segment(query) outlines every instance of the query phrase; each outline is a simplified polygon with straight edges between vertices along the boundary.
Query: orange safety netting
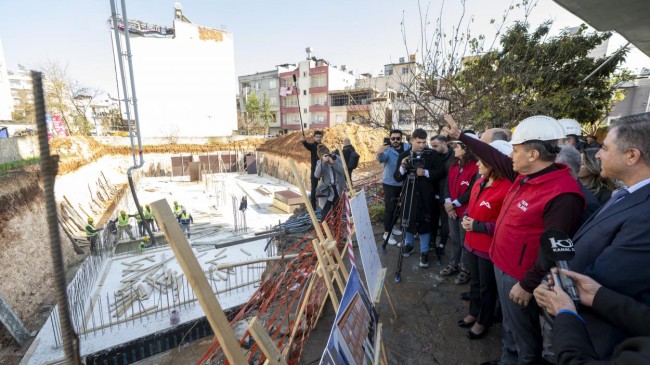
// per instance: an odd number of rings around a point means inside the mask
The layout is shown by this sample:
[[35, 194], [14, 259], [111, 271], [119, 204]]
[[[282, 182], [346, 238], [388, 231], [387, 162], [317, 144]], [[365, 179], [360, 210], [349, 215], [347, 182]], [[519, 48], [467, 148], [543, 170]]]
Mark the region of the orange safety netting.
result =
[[[269, 265], [262, 278], [258, 289], [229, 323], [233, 326], [240, 321], [247, 323], [253, 316], [257, 316], [281, 352], [290, 341], [290, 337], [303, 299], [307, 292], [310, 280], [315, 280], [307, 301], [304, 313], [299, 319], [300, 323], [292, 344], [288, 359], [288, 364], [298, 364], [302, 354], [303, 346], [320, 316], [327, 292], [324, 278], [317, 275], [318, 260], [311, 241], [317, 237], [315, 230], [311, 230], [297, 243], [282, 253], [285, 255], [299, 253], [297, 257], [290, 261], [281, 260]], [[344, 199], [339, 199], [338, 204], [330, 210], [326, 220], [339, 249], [343, 246], [345, 239]], [[204, 364], [221, 356], [222, 350], [215, 337], [215, 341], [197, 364]], [[247, 352], [249, 364], [262, 364], [266, 358], [258, 346], [254, 343]], [[239, 343], [246, 348], [250, 338], [248, 330]]]

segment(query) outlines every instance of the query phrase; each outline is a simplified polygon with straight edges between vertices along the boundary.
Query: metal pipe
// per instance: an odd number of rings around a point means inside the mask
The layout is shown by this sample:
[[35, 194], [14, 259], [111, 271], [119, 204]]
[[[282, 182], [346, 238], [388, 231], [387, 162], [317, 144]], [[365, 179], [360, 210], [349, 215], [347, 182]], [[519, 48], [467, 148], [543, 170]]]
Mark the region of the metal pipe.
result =
[[130, 41], [128, 19], [126, 11], [126, 4], [125, 0], [121, 0], [121, 7], [125, 30], [125, 40], [127, 52], [126, 54], [129, 72], [129, 76], [131, 85], [131, 91], [133, 106], [134, 116], [136, 125], [138, 146], [139, 149], [140, 165], [144, 164], [142, 147], [141, 136], [141, 132], [139, 122], [139, 117], [136, 93], [135, 88], [134, 75], [132, 61], [132, 54], [131, 52]]
[[[122, 56], [123, 56], [119, 34], [116, 9], [115, 0], [110, 0], [111, 11], [111, 15], [113, 23], [113, 28], [119, 68], [123, 91], [125, 108], [130, 136], [132, 137], [131, 121], [128, 91], [126, 84], [126, 80], [124, 72], [124, 66]], [[136, 160], [135, 147], [131, 137], [131, 144], [133, 163], [136, 166]], [[126, 19], [124, 17], [123, 21], [126, 27], [128, 26]], [[128, 32], [128, 28], [125, 27], [125, 32]]]
[[629, 42], [625, 44], [625, 45], [612, 55], [600, 65], [587, 76], [582, 80], [583, 83], [587, 81], [601, 69], [610, 62], [619, 54], [623, 51], [627, 49], [627, 48], [630, 44], [630, 42]]
[[49, 149], [42, 76], [41, 72], [31, 71], [35, 109], [35, 114], [38, 132], [41, 171], [47, 216], [48, 232], [50, 239], [50, 253], [52, 257], [54, 286], [63, 335], [63, 344], [65, 356], [68, 363], [81, 364], [79, 349], [79, 340], [71, 322], [66, 288], [65, 271], [58, 224], [56, 202], [54, 196], [54, 186], [58, 168], [58, 156], [52, 156]]

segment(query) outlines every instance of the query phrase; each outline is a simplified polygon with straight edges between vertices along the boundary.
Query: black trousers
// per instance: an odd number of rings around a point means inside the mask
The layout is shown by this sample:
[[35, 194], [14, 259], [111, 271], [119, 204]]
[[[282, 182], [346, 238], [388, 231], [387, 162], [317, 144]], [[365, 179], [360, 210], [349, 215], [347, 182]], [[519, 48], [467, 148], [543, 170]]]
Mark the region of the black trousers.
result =
[[333, 206], [335, 206], [338, 204], [339, 196], [337, 192], [335, 186], [334, 189], [334, 196], [333, 201], [326, 201], [326, 202], [322, 210], [322, 221], [324, 221], [327, 215]]
[[444, 248], [447, 243], [449, 236], [449, 227], [448, 216], [444, 206], [444, 200], [440, 198], [439, 203], [439, 215], [438, 219], [440, 223], [439, 228], [440, 226], [440, 240], [439, 244]]
[[402, 189], [402, 186], [395, 186], [383, 184], [384, 198], [384, 212], [383, 216], [384, 232], [388, 232], [390, 230], [397, 204], [399, 200]]
[[312, 208], [316, 209], [317, 205], [316, 190], [317, 185], [318, 187], [319, 179], [313, 177], [313, 171], [312, 170], [311, 175], [311, 180], [310, 178], [311, 187], [310, 202], [312, 206]]
[[477, 323], [487, 327], [491, 325], [493, 321], [497, 299], [497, 288], [493, 264], [491, 260], [482, 258], [471, 252], [467, 252], [466, 259], [467, 268], [470, 273], [470, 299], [469, 314], [476, 318]]

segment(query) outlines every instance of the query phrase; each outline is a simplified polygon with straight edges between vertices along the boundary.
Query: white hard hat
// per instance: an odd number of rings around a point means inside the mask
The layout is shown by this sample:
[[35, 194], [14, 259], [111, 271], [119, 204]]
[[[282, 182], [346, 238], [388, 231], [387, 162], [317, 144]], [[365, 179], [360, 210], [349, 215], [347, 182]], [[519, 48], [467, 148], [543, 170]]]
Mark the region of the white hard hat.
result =
[[576, 120], [567, 118], [565, 119], [561, 119], [557, 121], [561, 124], [565, 131], [566, 136], [570, 135], [574, 135], [579, 136], [582, 134], [580, 125]]
[[513, 133], [510, 143], [513, 145], [521, 144], [531, 140], [548, 141], [563, 139], [566, 135], [565, 131], [561, 124], [555, 119], [549, 116], [537, 115], [524, 119], [518, 124]]
[[496, 140], [492, 142], [489, 145], [496, 149], [500, 152], [509, 157], [513, 150], [513, 149], [512, 145], [508, 142], [503, 140]]

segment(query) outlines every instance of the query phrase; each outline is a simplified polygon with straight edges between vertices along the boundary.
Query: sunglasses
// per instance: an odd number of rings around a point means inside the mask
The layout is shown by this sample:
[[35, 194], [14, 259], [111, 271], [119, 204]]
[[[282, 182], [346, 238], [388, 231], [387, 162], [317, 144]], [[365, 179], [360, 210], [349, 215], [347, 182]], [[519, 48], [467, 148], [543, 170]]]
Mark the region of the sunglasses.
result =
[[390, 140], [393, 141], [399, 141], [403, 138], [401, 137], [391, 137]]

